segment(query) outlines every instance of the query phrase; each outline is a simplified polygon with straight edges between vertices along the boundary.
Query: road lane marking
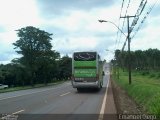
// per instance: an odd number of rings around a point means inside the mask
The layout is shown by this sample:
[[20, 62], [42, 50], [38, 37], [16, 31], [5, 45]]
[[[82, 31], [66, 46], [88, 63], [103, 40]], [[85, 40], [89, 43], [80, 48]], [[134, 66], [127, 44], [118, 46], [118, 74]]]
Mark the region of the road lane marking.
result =
[[19, 97], [27, 95], [36, 94], [34, 93], [39, 93], [51, 90], [55, 89], [59, 89], [64, 87], [65, 86], [62, 86], [58, 87], [45, 90], [42, 90], [37, 92], [33, 92], [25, 94], [15, 96], [9, 97], [4, 98], [0, 99], [0, 101], [3, 100], [12, 98]]
[[68, 92], [66, 93], [65, 93], [59, 96], [61, 96], [61, 97], [71, 93], [72, 92]]
[[17, 115], [16, 117], [15, 115], [24, 111], [26, 110], [20, 110], [18, 111], [13, 113], [9, 115], [9, 114], [4, 116], [1, 118], [0, 119], [0, 120], [4, 120], [17, 119]]
[[107, 96], [108, 89], [109, 83], [110, 80], [108, 79], [107, 87], [106, 90], [103, 100], [102, 106], [100, 112], [100, 114], [98, 120], [103, 120], [104, 113], [105, 109], [105, 107]]
[[22, 112], [26, 110], [19, 110], [19, 111], [12, 113], [14, 115]]

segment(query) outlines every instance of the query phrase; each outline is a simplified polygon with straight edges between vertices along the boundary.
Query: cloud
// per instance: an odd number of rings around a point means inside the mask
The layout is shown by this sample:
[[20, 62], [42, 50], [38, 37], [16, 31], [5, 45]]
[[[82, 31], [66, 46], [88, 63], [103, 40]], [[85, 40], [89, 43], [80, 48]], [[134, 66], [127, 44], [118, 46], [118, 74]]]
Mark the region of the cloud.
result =
[[13, 30], [14, 28], [14, 30], [25, 26], [32, 25], [36, 25], [36, 26], [41, 22], [38, 16], [38, 12], [35, 6], [35, 4], [34, 0], [15, 0], [13, 1], [7, 0], [3, 1], [0, 1], [0, 16], [1, 14], [0, 24], [5, 27], [5, 28], [9, 30]]
[[132, 45], [133, 45], [132, 47], [134, 50], [139, 49], [144, 49], [142, 50], [152, 48], [156, 48], [160, 49], [160, 40], [159, 42], [160, 35], [158, 31], [160, 31], [160, 28], [158, 26], [153, 28], [153, 26], [149, 25], [144, 29], [139, 31], [139, 32], [136, 37], [132, 40]]
[[[53, 34], [52, 41], [53, 49], [58, 51], [63, 55], [69, 54], [71, 56], [72, 53], [76, 51], [86, 51], [90, 50], [94, 51], [98, 51], [103, 58], [108, 59], [112, 59], [114, 55], [110, 52], [106, 52], [106, 48], [114, 52], [115, 48], [121, 49], [125, 40], [125, 36], [123, 34], [120, 40], [116, 41], [117, 32], [118, 30], [114, 24], [108, 23], [99, 23], [98, 20], [101, 19], [111, 21], [118, 26], [119, 22], [119, 17], [121, 5], [122, 1], [110, 0], [68, 0], [70, 1], [62, 0], [15, 0], [13, 1], [7, 0], [1, 1], [0, 8], [1, 19], [0, 20], [0, 50], [1, 60], [10, 60], [10, 58], [16, 56], [16, 53], [14, 49], [12, 43], [17, 40], [16, 29], [20, 29], [21, 27], [32, 26], [39, 28]], [[157, 31], [159, 31], [158, 25], [160, 24], [160, 17], [158, 13], [159, 8], [157, 4], [145, 21], [135, 37], [132, 39], [131, 46], [132, 50], [139, 49], [146, 49], [150, 47], [155, 47], [159, 48], [159, 35]], [[141, 1], [130, 1], [130, 7], [127, 14], [131, 15], [135, 14]], [[143, 18], [145, 14], [154, 3], [155, 1], [149, 0], [136, 26], [131, 35], [132, 36], [138, 26]], [[125, 15], [125, 11], [128, 4], [128, 0], [124, 2], [124, 7], [122, 12], [122, 16]], [[127, 18], [125, 21], [123, 30], [126, 35], [127, 33]], [[120, 28], [122, 28], [122, 24], [124, 19], [120, 19]], [[130, 25], [133, 19], [134, 18], [130, 19]]]
[[14, 31], [9, 31], [11, 32], [6, 31], [1, 33], [0, 34], [0, 65], [1, 63], [5, 64], [10, 62], [13, 58], [18, 57], [17, 54], [13, 48], [15, 47], [12, 45], [13, 41], [14, 43], [16, 39], [17, 40], [16, 32]]
[[8, 61], [9, 57], [9, 55], [8, 54], [0, 53], [0, 57], [1, 55], [0, 60], [1, 61]]
[[[44, 23], [41, 27], [43, 30], [43, 28], [51, 33], [53, 33], [53, 39], [52, 43], [53, 45], [53, 49], [57, 50], [58, 51], [62, 54], [71, 54], [76, 51], [86, 51], [90, 50], [102, 52], [104, 53], [105, 49], [114, 48], [115, 41], [116, 37], [115, 35], [117, 31], [117, 28], [113, 25], [109, 23], [99, 23], [98, 20], [99, 19], [106, 17], [107, 18], [111, 18], [113, 14], [115, 17], [118, 13], [114, 10], [120, 9], [117, 7], [113, 8], [108, 8], [107, 10], [103, 8], [94, 10], [87, 12], [79, 10], [72, 11], [66, 16], [61, 15], [57, 18], [53, 18], [49, 20], [44, 19]], [[105, 15], [104, 16], [105, 13], [109, 13]]]
[[70, 1], [62, 0], [37, 0], [37, 2], [40, 12], [41, 10], [41, 15], [46, 17], [48, 18], [52, 17], [56, 15], [65, 14], [67, 14], [68, 11], [81, 10], [79, 9], [84, 10], [86, 11], [91, 10], [95, 8], [102, 7], [106, 7], [111, 5], [114, 4], [115, 0], [100, 0], [102, 1], [94, 0], [68, 0]]
[[15, 52], [13, 51], [15, 50], [10, 51], [10, 50], [6, 51], [0, 51], [0, 64], [6, 64], [10, 62], [11, 62], [11, 60], [15, 59], [13, 58], [18, 58], [22, 56], [20, 55], [19, 55]]
[[0, 33], [2, 33], [6, 31], [5, 27], [4, 27], [0, 25]]
[[106, 51], [104, 50], [109, 49], [114, 47], [114, 36], [108, 36], [110, 37], [104, 36], [98, 36], [100, 37], [94, 36], [82, 36], [80, 37], [73, 37], [66, 39], [54, 39], [56, 40], [52, 42], [54, 46], [52, 47], [55, 49], [59, 52], [63, 54], [64, 55], [68, 54], [69, 55], [71, 56], [73, 53], [73, 52], [80, 51], [96, 51], [102, 55], [102, 56], [104, 55]]
[[73, 38], [58, 40], [58, 38], [55, 42], [56, 46], [55, 45], [55, 49], [63, 53], [70, 53], [72, 51], [73, 54], [73, 51], [81, 51], [90, 50], [94, 50], [97, 44], [97, 40], [94, 38], [89, 37], [89, 38], [84, 37], [74, 38], [73, 36]]
[[155, 17], [160, 15], [159, 14], [160, 9], [159, 5], [155, 5], [155, 6], [151, 12], [151, 17]]

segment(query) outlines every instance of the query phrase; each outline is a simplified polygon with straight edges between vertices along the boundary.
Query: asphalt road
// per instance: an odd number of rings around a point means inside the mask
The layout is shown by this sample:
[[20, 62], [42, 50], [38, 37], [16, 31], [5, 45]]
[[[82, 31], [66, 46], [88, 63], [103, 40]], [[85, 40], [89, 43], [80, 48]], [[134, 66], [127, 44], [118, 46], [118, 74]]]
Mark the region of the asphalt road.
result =
[[98, 114], [99, 116], [102, 106], [103, 100], [108, 82], [109, 78], [109, 68], [107, 64], [104, 68], [105, 72], [103, 88], [99, 91], [92, 91], [94, 90], [84, 91], [80, 93], [75, 90], [77, 89], [72, 88], [70, 81], [64, 83], [59, 85], [46, 87], [44, 88], [40, 88], [25, 90], [7, 93], [1, 93], [0, 96], [0, 109], [1, 119], [5, 119], [5, 118], [7, 114], [10, 118], [13, 114], [14, 116], [12, 117], [18, 117], [18, 120], [21, 119], [25, 120], [26, 119], [39, 119], [37, 120], [42, 119], [46, 120], [49, 119], [54, 116], [59, 117], [61, 117], [59, 119], [78, 119], [84, 120], [82, 118], [87, 116], [88, 118], [85, 119], [90, 119], [90, 117], [93, 117], [94, 119], [98, 119]]

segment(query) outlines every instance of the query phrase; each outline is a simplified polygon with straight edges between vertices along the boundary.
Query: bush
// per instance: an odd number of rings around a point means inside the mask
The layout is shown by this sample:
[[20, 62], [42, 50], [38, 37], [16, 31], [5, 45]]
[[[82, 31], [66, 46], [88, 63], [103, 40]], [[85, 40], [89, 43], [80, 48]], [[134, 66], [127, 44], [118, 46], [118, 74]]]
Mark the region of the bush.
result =
[[151, 74], [148, 72], [150, 71], [143, 71], [142, 74], [144, 76]]
[[156, 75], [152, 73], [150, 76], [150, 78], [156, 77]]
[[[136, 101], [135, 102], [141, 106], [143, 107], [141, 108], [149, 114], [155, 114], [159, 115], [160, 113], [160, 89], [159, 85], [160, 85], [159, 81], [155, 81], [157, 80], [157, 75], [160, 75], [160, 73], [154, 72], [152, 70], [152, 73], [147, 72], [143, 71], [138, 76], [138, 73], [135, 77], [134, 75], [132, 85], [129, 85], [128, 82], [128, 75], [123, 74], [125, 73], [120, 72], [121, 78], [120, 76], [120, 80], [115, 79], [116, 83], [122, 87], [128, 94], [132, 98]], [[149, 74], [149, 76], [143, 76], [142, 73], [145, 75]], [[134, 71], [133, 74], [136, 74]], [[150, 77], [153, 77], [151, 80]]]
[[158, 73], [157, 76], [157, 78], [160, 78], [160, 73]]

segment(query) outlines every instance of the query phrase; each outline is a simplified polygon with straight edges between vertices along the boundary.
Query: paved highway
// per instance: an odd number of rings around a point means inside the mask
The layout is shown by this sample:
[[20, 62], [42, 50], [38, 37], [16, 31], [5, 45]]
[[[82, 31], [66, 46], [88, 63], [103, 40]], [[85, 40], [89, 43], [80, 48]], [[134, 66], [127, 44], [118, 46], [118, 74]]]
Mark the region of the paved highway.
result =
[[[75, 115], [74, 118], [77, 116], [76, 120], [78, 118], [79, 118], [78, 114], [82, 115], [83, 114], [91, 115], [92, 113], [92, 116], [100, 114], [102, 106], [104, 96], [106, 92], [106, 88], [109, 80], [109, 69], [108, 65], [104, 65], [105, 72], [103, 88], [99, 91], [95, 91], [91, 90], [82, 92], [81, 93], [77, 92], [77, 90], [73, 88], [72, 87], [70, 82], [66, 82], [62, 84], [54, 86], [55, 87], [52, 86], [41, 88], [32, 89], [13, 92], [0, 94], [0, 114], [14, 115], [18, 115], [19, 118], [24, 117], [30, 117], [33, 119], [37, 118], [37, 119], [49, 116], [54, 115], [64, 116], [64, 115], [69, 115], [71, 118], [71, 115]], [[97, 119], [99, 118], [95, 117], [93, 118]], [[65, 116], [66, 120], [68, 118]], [[1, 119], [3, 118], [5, 117], [1, 117]]]

